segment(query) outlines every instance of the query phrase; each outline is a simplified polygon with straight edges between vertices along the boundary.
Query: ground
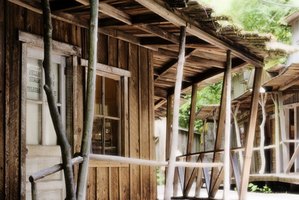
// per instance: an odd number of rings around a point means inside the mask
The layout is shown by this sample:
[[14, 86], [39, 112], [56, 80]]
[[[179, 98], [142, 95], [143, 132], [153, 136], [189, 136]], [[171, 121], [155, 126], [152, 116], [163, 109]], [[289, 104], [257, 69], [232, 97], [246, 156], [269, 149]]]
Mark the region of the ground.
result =
[[[299, 194], [277, 193], [267, 193], [269, 194], [263, 193], [258, 193], [248, 192], [248, 200], [298, 200], [299, 198]], [[164, 186], [158, 186], [158, 199], [161, 200], [163, 199], [164, 190]], [[238, 195], [236, 191], [232, 191], [230, 192], [231, 200], [238, 200]], [[218, 200], [222, 199], [223, 193], [222, 189], [221, 191], [220, 189], [216, 195], [216, 199]], [[199, 197], [206, 198], [207, 198], [207, 193], [205, 189], [202, 189], [201, 192], [201, 196]], [[190, 192], [190, 196], [194, 195], [194, 187], [193, 187]]]

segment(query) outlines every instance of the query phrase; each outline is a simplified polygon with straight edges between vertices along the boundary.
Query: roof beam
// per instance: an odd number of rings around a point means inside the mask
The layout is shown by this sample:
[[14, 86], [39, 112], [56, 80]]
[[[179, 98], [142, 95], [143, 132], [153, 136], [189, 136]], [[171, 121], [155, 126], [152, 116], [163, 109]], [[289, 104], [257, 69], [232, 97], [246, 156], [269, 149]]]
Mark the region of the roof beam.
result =
[[[162, 77], [164, 75], [173, 67], [177, 65], [178, 61], [178, 59], [173, 59], [171, 60], [159, 70], [158, 75], [159, 76], [155, 77], [155, 81]], [[186, 50], [185, 59], [186, 59], [192, 55], [192, 53], [196, 51], [196, 49], [191, 49], [193, 50]]]
[[[124, 23], [128, 25], [132, 25], [136, 28], [140, 29], [146, 32], [150, 33], [167, 40], [177, 44], [179, 43], [179, 37], [162, 29], [157, 26], [148, 25], [144, 24], [134, 24], [133, 25], [131, 16], [124, 12], [106, 3], [99, 3], [99, 12], [101, 12], [107, 15]], [[86, 6], [89, 6], [90, 4], [88, 0], [74, 0]]]
[[148, 9], [160, 16], [177, 26], [186, 26], [186, 31], [191, 34], [209, 43], [226, 50], [230, 49], [234, 55], [235, 55], [257, 67], [263, 67], [263, 58], [257, 56], [253, 54], [247, 50], [233, 45], [221, 40], [205, 30], [201, 28], [191, 19], [181, 14], [167, 9], [165, 3], [166, 2], [159, 2], [152, 0], [134, 0], [139, 3]]
[[[120, 10], [113, 7], [106, 3], [100, 2], [99, 5], [99, 9], [98, 7], [99, 12], [103, 13], [111, 17], [116, 19], [129, 25], [132, 25], [131, 18], [128, 14]], [[82, 4], [86, 6], [89, 6], [90, 4], [89, 0], [74, 0], [77, 2]]]

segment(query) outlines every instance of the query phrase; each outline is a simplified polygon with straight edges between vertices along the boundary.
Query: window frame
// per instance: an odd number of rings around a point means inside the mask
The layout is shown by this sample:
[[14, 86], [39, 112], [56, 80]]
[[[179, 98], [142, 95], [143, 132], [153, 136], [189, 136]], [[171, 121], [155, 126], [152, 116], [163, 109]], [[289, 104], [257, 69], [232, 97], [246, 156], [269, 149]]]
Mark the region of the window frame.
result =
[[[129, 98], [128, 89], [129, 86], [128, 79], [131, 75], [130, 71], [112, 66], [100, 63], [96, 63], [96, 70], [97, 76], [99, 76], [115, 80], [119, 80], [119, 88], [120, 86], [118, 97], [119, 95], [119, 100], [120, 104], [118, 110], [119, 115], [118, 119], [114, 118], [119, 121], [118, 135], [117, 142], [117, 155], [126, 156], [128, 155], [128, 128], [129, 130], [128, 121], [128, 102]], [[80, 65], [84, 67], [88, 67], [88, 60], [82, 59], [80, 61]], [[102, 116], [104, 120], [111, 118], [113, 121], [113, 117], [111, 117], [105, 118], [105, 115]], [[103, 149], [106, 147], [102, 148], [102, 154], [105, 153]], [[105, 145], [104, 141], [101, 145]], [[104, 131], [104, 127], [103, 125], [103, 129]], [[95, 115], [94, 118], [95, 120]]]

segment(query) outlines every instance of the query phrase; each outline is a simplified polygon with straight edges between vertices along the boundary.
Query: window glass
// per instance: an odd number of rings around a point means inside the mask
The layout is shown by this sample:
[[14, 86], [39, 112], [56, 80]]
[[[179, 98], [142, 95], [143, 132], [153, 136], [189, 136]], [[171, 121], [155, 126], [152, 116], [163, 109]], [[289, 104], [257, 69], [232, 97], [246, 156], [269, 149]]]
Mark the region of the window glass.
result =
[[41, 100], [42, 96], [42, 70], [40, 62], [36, 59], [28, 58], [27, 69], [27, 97], [28, 99], [37, 100]]
[[41, 118], [41, 105], [39, 104], [34, 103], [30, 102], [27, 102], [26, 107], [26, 143], [36, 145], [41, 143], [41, 123], [42, 125]]
[[[97, 74], [96, 79], [95, 109], [94, 125], [93, 129], [92, 144], [92, 149], [93, 153], [99, 153], [106, 154], [115, 155], [119, 153], [120, 145], [119, 138], [120, 140], [120, 116], [121, 110], [120, 99], [119, 95], [121, 94], [120, 81], [120, 76], [116, 79], [112, 79], [108, 77]], [[115, 78], [116, 75], [112, 76]]]
[[44, 134], [43, 140], [44, 138], [43, 144], [46, 145], [56, 145], [57, 143], [57, 138], [53, 123], [51, 117], [48, 105], [47, 103], [45, 106], [45, 123], [44, 122], [45, 126], [43, 134]]

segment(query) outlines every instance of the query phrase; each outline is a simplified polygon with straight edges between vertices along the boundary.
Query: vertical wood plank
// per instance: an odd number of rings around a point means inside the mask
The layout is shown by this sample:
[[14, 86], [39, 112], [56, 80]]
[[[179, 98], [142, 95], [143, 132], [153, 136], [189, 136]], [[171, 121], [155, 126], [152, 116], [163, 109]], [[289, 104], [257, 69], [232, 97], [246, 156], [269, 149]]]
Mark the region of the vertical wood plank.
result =
[[[129, 118], [128, 107], [129, 109], [128, 102], [128, 98], [125, 98], [126, 96], [128, 97], [128, 92], [129, 94], [128, 87], [128, 81], [129, 81], [127, 77], [122, 77], [121, 81], [122, 83], [122, 93], [125, 95], [122, 95], [122, 103], [121, 124], [122, 128], [121, 135], [122, 141], [121, 148], [121, 155], [124, 156], [129, 156], [129, 126], [128, 122]], [[130, 197], [130, 187], [129, 168], [119, 168], [119, 192], [120, 190], [119, 196], [120, 194], [119, 199], [129, 199]], [[128, 43], [120, 40], [118, 42], [118, 67], [124, 69], [128, 70]]]
[[247, 192], [249, 177], [253, 148], [253, 144], [255, 135], [255, 131], [257, 118], [258, 105], [259, 95], [259, 91], [261, 84], [262, 68], [256, 67], [255, 70], [253, 89], [251, 100], [250, 116], [247, 131], [247, 135], [245, 147], [245, 152], [243, 168], [241, 178], [240, 191], [239, 198], [243, 200], [246, 200]]
[[5, 125], [5, 92], [4, 88], [5, 82], [5, 47], [4, 49], [5, 43], [5, 21], [6, 5], [4, 0], [0, 0], [0, 196], [4, 197], [5, 193], [5, 167], [4, 169], [5, 163], [5, 133], [4, 129]]
[[99, 200], [105, 200], [109, 199], [109, 169], [107, 167], [99, 168], [100, 167], [96, 168], [96, 196], [97, 194], [96, 199]]
[[[130, 157], [140, 158], [139, 139], [139, 127], [138, 108], [139, 110], [138, 103], [138, 97], [139, 99], [138, 90], [138, 82], [139, 78], [138, 73], [138, 46], [131, 44], [129, 44], [129, 70], [131, 73], [131, 77], [129, 83], [129, 123], [130, 127], [129, 138], [129, 151]], [[130, 165], [130, 199], [140, 199], [140, 184], [136, 184], [140, 182], [139, 166], [134, 165]]]
[[[139, 77], [140, 83], [140, 95], [139, 93], [140, 99], [140, 125], [140, 158], [143, 159], [150, 159], [150, 137], [149, 126], [150, 122], [149, 115], [149, 97], [150, 99], [149, 92], [149, 75], [148, 56], [147, 49], [140, 47], [139, 50], [140, 50], [140, 54], [139, 56], [140, 60], [139, 64], [140, 78]], [[142, 182], [141, 186], [142, 194], [141, 198], [144, 199], [149, 199], [150, 195], [150, 167], [146, 166], [141, 166], [142, 171], [141, 178]]]
[[20, 122], [21, 120], [20, 135], [21, 133], [20, 142], [21, 147], [20, 156], [21, 160], [20, 160], [21, 184], [21, 199], [25, 199], [26, 193], [26, 93], [27, 89], [26, 85], [27, 75], [27, 46], [24, 42], [22, 45], [21, 64], [22, 65], [21, 72], [22, 77], [21, 78], [21, 111]]
[[5, 132], [10, 134], [6, 134], [5, 141], [6, 145], [5, 152], [6, 156], [5, 165], [6, 173], [5, 171], [6, 181], [6, 192], [5, 197], [8, 199], [20, 199], [20, 186], [21, 176], [19, 168], [20, 166], [20, 152], [14, 149], [21, 149], [20, 142], [20, 76], [21, 78], [20, 69], [20, 47], [19, 42], [14, 39], [17, 38], [15, 29], [23, 29], [24, 19], [22, 13], [23, 9], [11, 4], [8, 4], [7, 13], [10, 13], [11, 16], [19, 16], [13, 18], [9, 16], [6, 20], [6, 35], [7, 33], [6, 42], [6, 49], [8, 50], [6, 53], [6, 97], [5, 101], [6, 105], [6, 128]]
[[[116, 67], [118, 66], [118, 50], [117, 52], [118, 47], [118, 43], [117, 39], [109, 37], [108, 40], [108, 47], [109, 45], [108, 52], [108, 65]], [[109, 190], [111, 195], [109, 197], [112, 199], [119, 199], [119, 193], [114, 191], [119, 187], [119, 177], [118, 168], [113, 167], [115, 168], [113, 168], [109, 168], [110, 176], [111, 180]]]
[[[155, 152], [154, 133], [154, 79], [153, 60], [153, 55], [151, 51], [148, 51], [148, 57], [149, 77], [149, 124], [149, 132], [150, 152], [150, 158], [151, 160], [155, 160]], [[154, 199], [157, 198], [157, 194], [156, 190], [157, 190], [156, 180], [157, 180], [156, 176], [156, 172], [155, 167], [151, 167], [150, 170], [150, 199]]]
[[87, 197], [85, 198], [92, 200], [98, 199], [97, 198], [96, 194], [97, 190], [97, 184], [96, 180], [97, 180], [96, 168], [89, 168], [89, 175], [87, 185]]

